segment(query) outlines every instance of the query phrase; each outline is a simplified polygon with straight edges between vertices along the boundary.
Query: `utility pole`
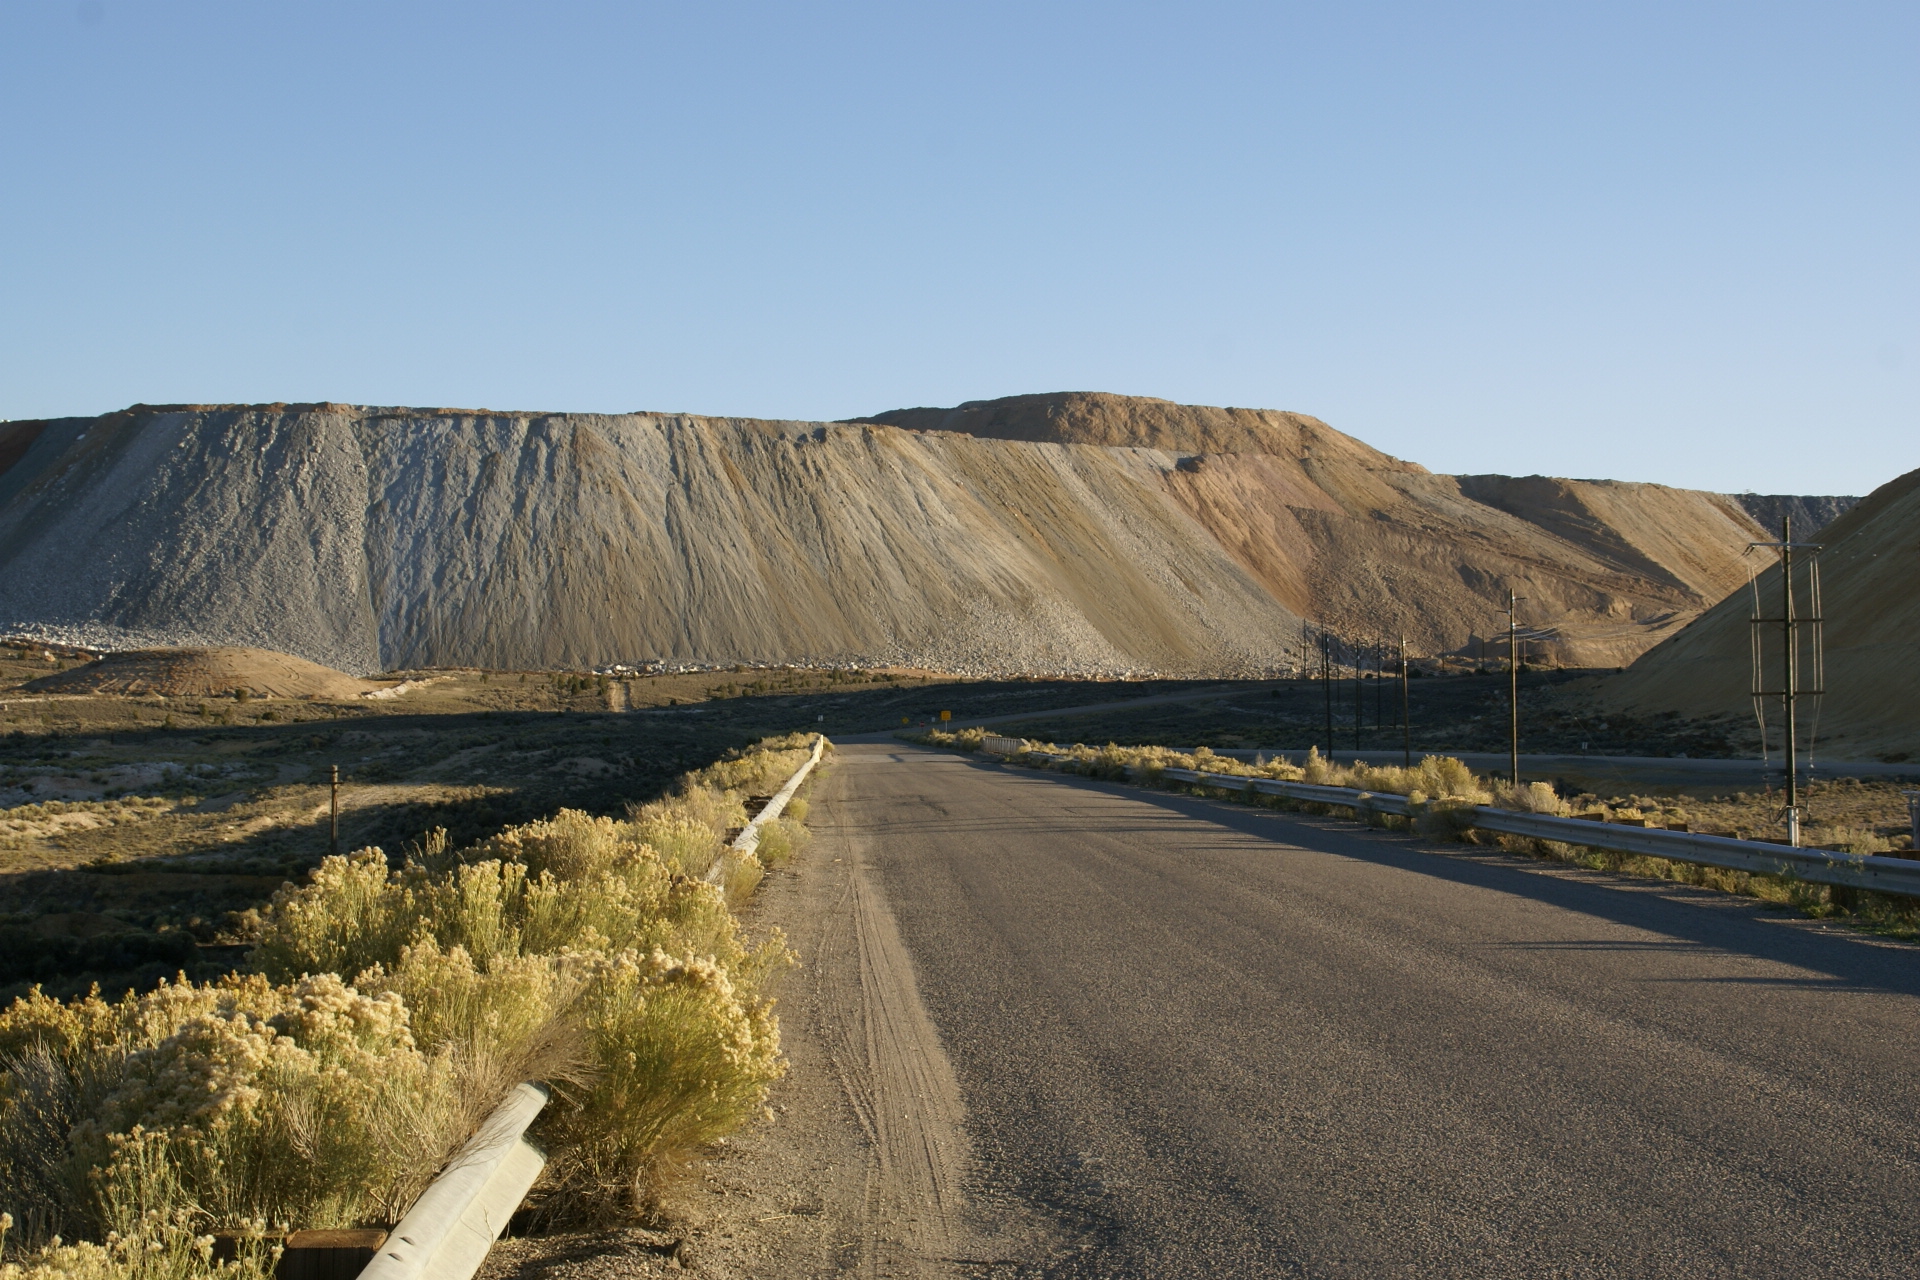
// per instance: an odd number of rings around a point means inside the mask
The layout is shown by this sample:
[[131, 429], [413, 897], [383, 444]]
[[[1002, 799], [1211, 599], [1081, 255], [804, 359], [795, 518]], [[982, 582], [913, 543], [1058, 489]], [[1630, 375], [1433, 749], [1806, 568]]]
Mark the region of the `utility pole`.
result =
[[1518, 661], [1517, 604], [1526, 598], [1517, 597], [1510, 588], [1509, 597], [1509, 662], [1510, 688], [1510, 762], [1511, 782], [1517, 788], [1520, 782], [1519, 753]]
[[1376, 684], [1375, 689], [1375, 726], [1376, 732], [1384, 730], [1384, 686], [1386, 647], [1383, 639], [1376, 637], [1374, 643]]
[[1782, 577], [1784, 604], [1783, 617], [1785, 681], [1784, 688], [1786, 795], [1786, 813], [1789, 846], [1798, 848], [1800, 844], [1800, 816], [1797, 801], [1797, 642], [1792, 574], [1793, 570], [1791, 524], [1791, 516], [1782, 516]]
[[337, 855], [339, 850], [339, 769], [338, 764], [331, 766], [330, 833], [329, 853]]
[[1360, 750], [1363, 721], [1362, 651], [1360, 645], [1354, 644], [1351, 651], [1354, 671], [1354, 704], [1355, 708], [1354, 749], [1357, 757]]
[[1323, 629], [1320, 635], [1320, 644], [1322, 661], [1321, 670], [1325, 703], [1325, 741], [1328, 748], [1328, 757], [1330, 760], [1334, 749], [1333, 726], [1333, 697], [1331, 673], [1330, 637]]
[[1399, 639], [1399, 663], [1402, 700], [1401, 714], [1403, 733], [1403, 766], [1410, 768], [1411, 756], [1410, 703], [1408, 685], [1408, 667], [1405, 636]]
[[[1819, 544], [1797, 544], [1793, 542], [1790, 517], [1783, 517], [1779, 544], [1755, 543], [1748, 547], [1778, 548], [1781, 559], [1783, 613], [1779, 619], [1763, 618], [1756, 579], [1754, 590], [1754, 696], [1756, 709], [1760, 710], [1764, 754], [1764, 700], [1773, 696], [1782, 697], [1784, 715], [1785, 815], [1789, 845], [1799, 847], [1801, 815], [1798, 800], [1798, 698], [1824, 695], [1823, 623], [1818, 558]], [[1782, 629], [1784, 682], [1780, 690], [1765, 689], [1762, 628], [1768, 622], [1778, 623]], [[1809, 617], [1797, 615], [1793, 577], [1795, 549], [1809, 550]], [[1813, 674], [1812, 687], [1801, 686], [1798, 634], [1802, 625], [1812, 626], [1811, 646]]]

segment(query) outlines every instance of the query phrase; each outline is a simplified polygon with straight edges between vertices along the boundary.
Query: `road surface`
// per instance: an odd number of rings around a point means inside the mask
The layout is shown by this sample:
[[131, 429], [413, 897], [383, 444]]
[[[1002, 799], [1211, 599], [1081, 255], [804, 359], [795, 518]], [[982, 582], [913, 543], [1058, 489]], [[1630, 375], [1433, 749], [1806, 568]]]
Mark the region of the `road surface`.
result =
[[1920, 952], [1795, 920], [1720, 894], [1643, 884], [1308, 818], [1003, 767], [910, 747], [843, 747], [814, 804], [815, 866], [840, 871], [847, 891], [814, 925], [831, 934], [876, 911], [885, 928], [824, 962], [815, 984], [845, 1029], [835, 1056], [862, 1078], [878, 1201], [841, 1224], [871, 1246], [841, 1260], [878, 1275], [1038, 1268], [1062, 1276], [1912, 1276], [1920, 1266]]

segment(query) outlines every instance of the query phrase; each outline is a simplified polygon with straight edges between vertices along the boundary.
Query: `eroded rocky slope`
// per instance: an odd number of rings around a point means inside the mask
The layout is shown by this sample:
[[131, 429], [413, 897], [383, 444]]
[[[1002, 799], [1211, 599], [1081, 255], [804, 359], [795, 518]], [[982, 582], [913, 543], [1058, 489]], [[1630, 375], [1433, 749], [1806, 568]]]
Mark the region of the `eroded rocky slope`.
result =
[[305, 405], [139, 408], [101, 418], [0, 425], [0, 625], [60, 630], [106, 644], [244, 644], [279, 649], [353, 672], [428, 665], [575, 666], [637, 660], [907, 661], [957, 670], [1230, 673], [1283, 666], [1297, 653], [1302, 618], [1408, 640], [1417, 653], [1459, 648], [1495, 628], [1509, 585], [1528, 598], [1524, 618], [1552, 633], [1544, 648], [1566, 663], [1623, 664], [1744, 581], [1739, 552], [1760, 532], [1737, 502], [1720, 495], [1612, 482], [1441, 476], [1380, 453], [1308, 416], [1067, 393], [891, 414], [856, 423], [774, 422], [672, 415], [563, 415]]

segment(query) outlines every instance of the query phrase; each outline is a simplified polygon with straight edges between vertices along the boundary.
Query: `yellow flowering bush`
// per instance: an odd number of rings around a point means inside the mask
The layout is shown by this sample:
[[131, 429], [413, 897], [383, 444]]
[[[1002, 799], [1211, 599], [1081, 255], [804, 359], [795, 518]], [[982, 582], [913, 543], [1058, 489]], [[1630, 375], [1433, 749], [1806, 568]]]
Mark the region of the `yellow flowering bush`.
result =
[[744, 820], [738, 792], [796, 768], [812, 739], [799, 737], [689, 776], [679, 795], [613, 819], [565, 811], [456, 852], [438, 835], [396, 870], [378, 848], [326, 859], [303, 886], [284, 886], [262, 916], [250, 973], [199, 985], [182, 980], [118, 1000], [55, 1001], [36, 990], [0, 1014], [0, 1204], [105, 1235], [107, 1242], [34, 1255], [32, 1279], [126, 1275], [136, 1233], [197, 1275], [227, 1274], [180, 1244], [187, 1226], [275, 1220], [310, 1228], [396, 1221], [453, 1150], [518, 1079], [547, 1078], [559, 1095], [543, 1117], [556, 1202], [598, 1213], [634, 1205], [664, 1160], [742, 1124], [783, 1070], [767, 979], [792, 959], [777, 932], [755, 949], [743, 945], [727, 901], [758, 878], [758, 860], [729, 858], [726, 889], [691, 874], [714, 864], [726, 825]]
[[[391, 992], [368, 995], [327, 973], [277, 987], [258, 975], [235, 976], [214, 984], [164, 983], [155, 991], [109, 1004], [94, 997], [75, 1003], [63, 1026], [39, 992], [0, 1015], [0, 1041], [15, 1044], [38, 1027], [59, 1029], [9, 1061], [6, 1120], [13, 1137], [0, 1141], [10, 1171], [19, 1166], [40, 1186], [9, 1189], [94, 1227], [129, 1232], [152, 1211], [168, 1212], [185, 1202], [218, 1223], [297, 1216], [308, 1227], [385, 1220], [423, 1185], [422, 1160], [438, 1161], [462, 1138], [455, 1079], [445, 1054], [429, 1056], [415, 1047], [403, 998]], [[64, 1119], [65, 1145], [57, 1160], [46, 1151], [46, 1133]], [[32, 1134], [37, 1150], [23, 1153], [14, 1139]]]
[[[195, 1232], [191, 1214], [181, 1210], [170, 1216], [155, 1212], [144, 1216], [129, 1233], [109, 1233], [104, 1244], [81, 1243], [67, 1244], [56, 1235], [47, 1245], [24, 1253], [24, 1261], [0, 1265], [0, 1280], [266, 1280], [282, 1252], [279, 1246], [266, 1244], [264, 1222], [249, 1222], [236, 1240], [235, 1258], [219, 1261], [214, 1258], [215, 1238]], [[0, 1247], [13, 1225], [11, 1215], [0, 1212]]]
[[[617, 1213], [645, 1199], [663, 1158], [727, 1134], [763, 1106], [768, 1086], [785, 1071], [770, 1003], [737, 986], [727, 968], [708, 959], [673, 957], [656, 948], [649, 955], [629, 950], [601, 962], [577, 1005], [590, 1047], [593, 1071], [571, 1107], [549, 1115], [542, 1129], [560, 1155], [555, 1172], [558, 1181], [603, 1214]], [[763, 954], [761, 966], [781, 958]]]

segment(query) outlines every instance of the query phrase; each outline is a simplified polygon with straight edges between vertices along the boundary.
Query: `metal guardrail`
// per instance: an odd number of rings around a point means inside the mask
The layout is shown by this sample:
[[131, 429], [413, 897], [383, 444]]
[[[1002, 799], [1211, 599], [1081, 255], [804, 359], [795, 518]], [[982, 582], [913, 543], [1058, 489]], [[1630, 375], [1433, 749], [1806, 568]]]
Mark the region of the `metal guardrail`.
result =
[[[1767, 842], [1512, 811], [1487, 805], [1460, 810], [1460, 820], [1476, 829], [1830, 885], [1920, 897], [1920, 860], [1802, 849]], [[1161, 777], [1222, 790], [1267, 794], [1304, 802], [1351, 808], [1359, 812], [1408, 816], [1411, 811], [1408, 798], [1396, 794], [1174, 768], [1162, 769]], [[1076, 756], [1029, 751], [1025, 758], [1057, 765], [1077, 761]]]
[[359, 1274], [358, 1280], [470, 1280], [545, 1166], [546, 1156], [523, 1135], [551, 1096], [546, 1086], [531, 1082], [517, 1085], [420, 1196]]
[[1475, 809], [1471, 825], [1486, 830], [1818, 883], [1920, 897], [1920, 861], [1804, 848], [1704, 834], [1610, 824], [1589, 820], [1517, 812], [1482, 806]]
[[[551, 1096], [545, 1085], [529, 1082], [518, 1085], [420, 1196], [360, 1274], [357, 1280], [470, 1280], [545, 1166], [546, 1156], [523, 1135]], [[726, 853], [739, 857], [751, 856], [758, 844], [760, 826], [780, 815], [822, 756], [827, 739], [817, 734], [811, 755], [730, 845]], [[708, 873], [707, 879], [717, 881], [725, 867], [725, 853]]]
[[827, 741], [824, 734], [817, 734], [812, 753], [786, 783], [739, 833], [725, 852], [715, 860], [705, 877], [708, 882], [720, 883], [728, 855], [743, 858], [753, 855], [759, 844], [761, 827], [781, 814], [797, 790], [820, 760]]
[[1328, 786], [1180, 769], [1163, 769], [1162, 776], [1227, 790], [1251, 791], [1300, 801], [1351, 807], [1363, 812], [1407, 817], [1410, 810], [1406, 797], [1392, 793], [1382, 793]]

